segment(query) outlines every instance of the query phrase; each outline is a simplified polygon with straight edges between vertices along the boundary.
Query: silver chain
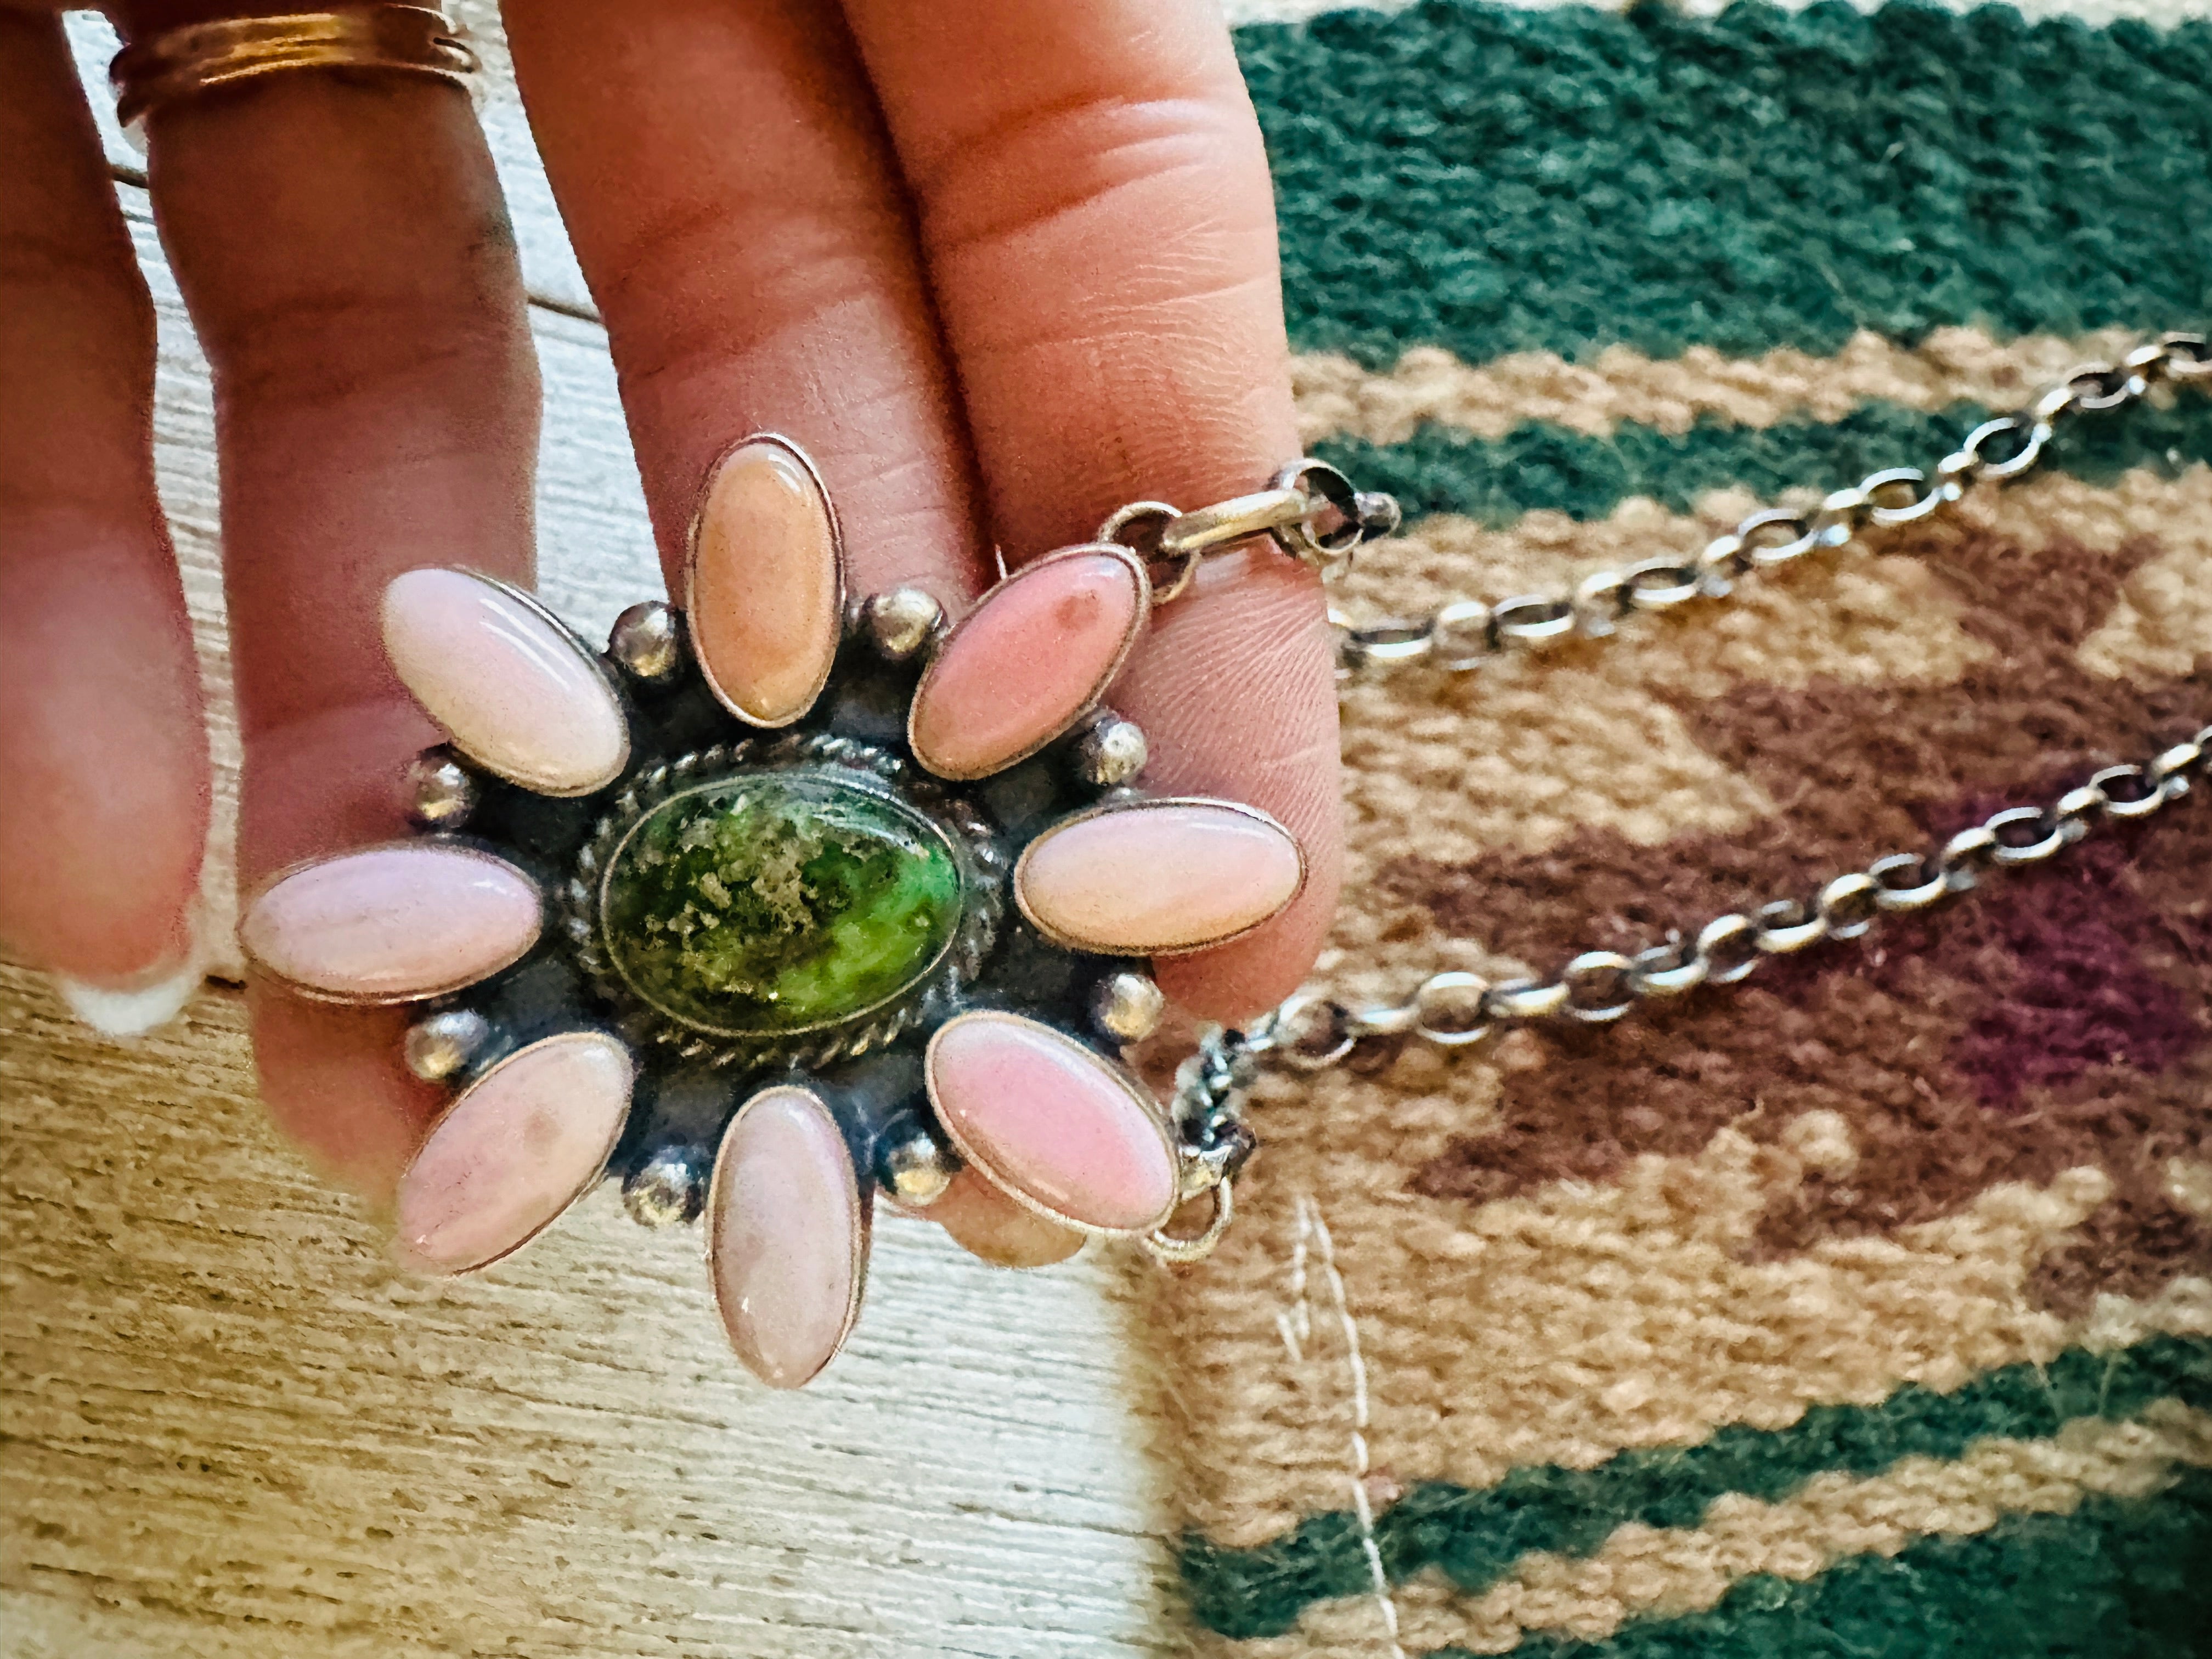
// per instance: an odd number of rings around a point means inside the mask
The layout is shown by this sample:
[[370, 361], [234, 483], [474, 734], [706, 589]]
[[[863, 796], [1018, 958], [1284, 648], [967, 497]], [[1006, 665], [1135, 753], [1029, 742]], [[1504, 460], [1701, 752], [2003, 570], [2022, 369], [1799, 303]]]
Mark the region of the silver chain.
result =
[[[1716, 916], [1688, 939], [1677, 933], [1633, 956], [1601, 949], [1580, 952], [1553, 977], [1495, 982], [1464, 970], [1434, 973], [1402, 1000], [1355, 1008], [1321, 990], [1302, 993], [1243, 1031], [1209, 1030], [1178, 1074], [1175, 1109], [1188, 1194], [1212, 1194], [1212, 1218], [1200, 1236], [1146, 1240], [1164, 1260], [1187, 1262], [1207, 1253], [1230, 1220], [1232, 1182], [1256, 1143], [1241, 1121], [1242, 1098], [1262, 1064], [1310, 1073], [1345, 1062], [1364, 1041], [1412, 1038], [1448, 1049], [1468, 1049], [1518, 1026], [1553, 1020], [1606, 1024], [1645, 1003], [1747, 979], [1771, 958], [1867, 934], [1884, 916], [1922, 911], [1974, 889], [1995, 872], [2045, 862], [2109, 823], [2145, 819], [2186, 796], [2212, 754], [2212, 725], [2143, 762], [2106, 767], [2045, 805], [2007, 807], [1929, 851], [1893, 853], [1825, 882], [1814, 894]], [[1332, 609], [1340, 680], [1374, 669], [1418, 665], [1461, 673], [1504, 653], [1611, 635], [1626, 617], [1728, 596], [1744, 575], [1850, 544], [1867, 531], [1911, 525], [1955, 507], [1974, 485], [2017, 481], [2039, 465], [2062, 422], [2131, 404], [2163, 383], [2212, 385], [2212, 348], [2203, 335], [2172, 333], [2130, 353], [2118, 363], [2080, 366], [2023, 413], [1983, 422], [1929, 474], [1911, 466], [1878, 471], [1810, 509], [1756, 511], [1689, 560], [1652, 560], [1595, 574], [1566, 592], [1449, 602], [1422, 617], [1359, 624]], [[1327, 577], [1340, 573], [1362, 540], [1396, 530], [1399, 508], [1389, 496], [1358, 492], [1339, 470], [1309, 458], [1283, 469], [1267, 490], [1187, 514], [1163, 502], [1134, 503], [1108, 520], [1097, 538], [1133, 546], [1164, 569], [1155, 603], [1170, 602], [1187, 590], [1200, 560], [1263, 535]]]
[[1468, 1048], [1516, 1025], [1560, 1018], [1588, 1024], [1610, 1024], [1644, 1001], [1678, 998], [1704, 985], [1731, 985], [1749, 977], [1769, 960], [1827, 941], [1861, 938], [1886, 915], [1919, 912], [1973, 889], [1992, 872], [2042, 863], [2080, 842], [2102, 823], [2143, 819], [2185, 796], [2212, 751], [2212, 725], [2147, 761], [2105, 768], [2045, 806], [2006, 807], [1929, 852], [1896, 852], [1826, 882], [1810, 901], [1792, 897], [1713, 918], [1691, 939], [1675, 935], [1632, 957], [1610, 951], [1584, 951], [1552, 978], [1493, 983], [1466, 971], [1436, 973], [1401, 1002], [1353, 1009], [1318, 992], [1301, 994], [1244, 1033], [1246, 1052], [1294, 1070], [1316, 1072], [1345, 1060], [1364, 1039], [1413, 1036], [1445, 1048]]
[[1756, 511], [1688, 560], [1656, 559], [1593, 574], [1571, 590], [1516, 596], [1492, 603], [1468, 598], [1447, 604], [1422, 617], [1359, 623], [1332, 609], [1340, 679], [1376, 669], [1419, 665], [1455, 672], [1473, 671], [1497, 654], [1609, 635], [1628, 616], [1669, 610], [1701, 599], [1726, 599], [1744, 575], [1850, 543], [1869, 529], [1890, 529], [1925, 520], [1955, 507], [1976, 483], [2011, 483], [2040, 465], [2061, 421], [2130, 405], [2160, 383], [2212, 382], [2212, 349], [2202, 335], [2174, 333], [2131, 351], [2119, 363], [2079, 366], [2022, 415], [1998, 416], [1975, 428], [1955, 451], [1936, 462], [1933, 478], [1917, 467], [1880, 470], [1805, 512], [1785, 508]]

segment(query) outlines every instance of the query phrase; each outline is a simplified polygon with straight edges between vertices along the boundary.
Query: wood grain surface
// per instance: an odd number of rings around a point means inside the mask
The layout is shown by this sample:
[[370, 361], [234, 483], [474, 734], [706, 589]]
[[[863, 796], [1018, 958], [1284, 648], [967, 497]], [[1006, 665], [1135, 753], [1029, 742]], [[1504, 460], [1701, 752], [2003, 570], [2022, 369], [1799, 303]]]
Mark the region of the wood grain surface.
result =
[[0, 967], [0, 1076], [8, 1127], [0, 1174], [0, 1650], [26, 1659], [337, 1659], [337, 1656], [1120, 1656], [1164, 1650], [1169, 1572], [1134, 1427], [1146, 1404], [1124, 1366], [1125, 1281], [1114, 1264], [1087, 1256], [1048, 1273], [1000, 1273], [963, 1255], [926, 1224], [884, 1218], [866, 1317], [848, 1351], [815, 1388], [793, 1395], [757, 1387], [728, 1355], [706, 1291], [696, 1231], [646, 1233], [605, 1188], [526, 1253], [471, 1280], [426, 1284], [388, 1267], [379, 1219], [316, 1180], [270, 1133], [254, 1098], [238, 993], [211, 987], [178, 1025], [128, 1048], [99, 1042], [71, 1023], [35, 975]]
[[[1128, 1329], [1144, 1268], [1110, 1253], [1022, 1275], [983, 1267], [918, 1223], [883, 1221], [866, 1310], [853, 1345], [819, 1384], [793, 1397], [757, 1388], [727, 1353], [707, 1295], [696, 1231], [647, 1234], [603, 1190], [523, 1255], [468, 1282], [423, 1285], [387, 1267], [378, 1218], [318, 1182], [270, 1133], [257, 1104], [237, 991], [211, 984], [179, 1025], [132, 1046], [103, 1044], [73, 1025], [37, 975], [0, 964], [0, 1654], [23, 1659], [324, 1659], [324, 1656], [1127, 1656], [1170, 1650], [1171, 1571], [1146, 1436], [1155, 1398]], [[547, 398], [539, 502], [543, 591], [588, 635], [660, 584], [610, 364], [528, 140], [489, 9], [466, 5], [491, 70], [483, 106], [523, 245]], [[118, 186], [161, 314], [157, 455], [211, 696], [220, 801], [207, 881], [219, 939], [228, 940], [237, 746], [228, 700], [210, 385], [138, 189]], [[72, 20], [81, 60], [95, 85], [113, 42], [101, 23]], [[112, 159], [126, 175], [136, 161], [108, 124]]]

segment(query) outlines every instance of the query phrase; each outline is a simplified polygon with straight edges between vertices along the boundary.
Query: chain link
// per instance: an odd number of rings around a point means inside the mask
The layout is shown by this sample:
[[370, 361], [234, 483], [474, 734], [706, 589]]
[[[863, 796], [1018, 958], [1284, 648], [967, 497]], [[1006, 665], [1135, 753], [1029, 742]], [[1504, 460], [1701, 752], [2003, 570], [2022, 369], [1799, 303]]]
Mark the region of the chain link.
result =
[[1331, 611], [1340, 680], [1371, 671], [1419, 665], [1462, 673], [1513, 650], [1536, 650], [1574, 638], [1603, 638], [1630, 616], [1668, 610], [1699, 599], [1726, 599], [1746, 574], [1848, 544], [1868, 531], [1913, 524], [1954, 508], [1977, 483], [2002, 483], [2022, 477], [2042, 464], [2061, 422], [2130, 405], [2161, 383], [2212, 385], [2212, 348], [2203, 335], [2173, 333], [2131, 351], [2118, 364], [2091, 363], [2077, 368], [2022, 414], [1998, 416], [1977, 427], [1929, 473], [1914, 467], [1886, 468], [1829, 495], [1815, 510], [1761, 509], [1687, 560], [1656, 559], [1593, 574], [1568, 592], [1516, 596], [1490, 603], [1468, 598], [1454, 601], [1424, 617], [1359, 623], [1338, 609]]
[[1355, 1009], [1320, 993], [1304, 993], [1254, 1025], [1243, 1039], [1249, 1053], [1289, 1069], [1311, 1072], [1338, 1065], [1369, 1038], [1409, 1036], [1449, 1049], [1470, 1046], [1516, 1025], [1559, 1019], [1600, 1024], [1619, 1019], [1643, 1001], [1672, 999], [1705, 984], [1731, 984], [1749, 976], [1772, 957], [1867, 934], [1885, 916], [1920, 911], [1974, 888], [1996, 872], [2044, 862], [2082, 840], [2104, 822], [2140, 820], [2185, 797], [2212, 753], [2212, 726], [2143, 763], [2106, 767], [2046, 805], [2004, 808], [1925, 853], [1893, 853], [1827, 881], [1809, 898], [1789, 898], [1713, 918], [1691, 939], [1676, 936], [1630, 957], [1612, 951], [1585, 951], [1551, 979], [1490, 984], [1476, 975], [1455, 971], [1430, 976], [1403, 1002]]

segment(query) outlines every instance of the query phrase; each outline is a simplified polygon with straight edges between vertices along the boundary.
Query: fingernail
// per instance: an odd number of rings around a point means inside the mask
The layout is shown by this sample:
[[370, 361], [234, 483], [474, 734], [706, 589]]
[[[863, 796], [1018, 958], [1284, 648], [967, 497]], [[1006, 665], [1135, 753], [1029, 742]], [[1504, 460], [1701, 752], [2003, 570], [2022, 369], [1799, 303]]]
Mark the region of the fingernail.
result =
[[165, 963], [118, 981], [95, 983], [58, 973], [52, 976], [58, 994], [76, 1018], [89, 1029], [111, 1040], [125, 1041], [147, 1035], [175, 1019], [204, 978], [204, 927], [201, 908], [196, 902], [186, 922], [189, 942], [182, 960]]
[[963, 1249], [995, 1267], [1029, 1268], [1053, 1264], [1073, 1255], [1086, 1243], [1086, 1235], [1045, 1218], [1004, 1194], [977, 1172], [963, 1167], [929, 1213]]
[[199, 963], [193, 958], [179, 968], [125, 988], [99, 986], [64, 975], [54, 976], [61, 996], [78, 1021], [112, 1040], [139, 1037], [171, 1022], [181, 1011], [204, 977]]
[[686, 580], [687, 621], [699, 662], [712, 691], [730, 710], [756, 725], [777, 728], [797, 720], [809, 709], [826, 682], [839, 642], [842, 613], [842, 570], [836, 522], [824, 492], [808, 464], [782, 440], [763, 435], [744, 443], [723, 459], [708, 484], [692, 532]]

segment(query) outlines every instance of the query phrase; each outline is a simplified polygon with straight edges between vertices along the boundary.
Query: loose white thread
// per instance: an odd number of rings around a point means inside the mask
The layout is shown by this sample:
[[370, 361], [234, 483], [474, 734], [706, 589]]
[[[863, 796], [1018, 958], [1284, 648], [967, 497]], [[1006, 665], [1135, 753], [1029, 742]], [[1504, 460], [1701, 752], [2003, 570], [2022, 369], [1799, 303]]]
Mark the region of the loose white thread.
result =
[[[1387, 1638], [1390, 1659], [1407, 1659], [1400, 1642], [1400, 1620], [1374, 1531], [1374, 1516], [1365, 1483], [1371, 1468], [1366, 1433], [1370, 1422], [1368, 1378], [1355, 1321], [1350, 1312], [1346, 1289], [1334, 1255], [1333, 1239], [1316, 1206], [1303, 1195], [1297, 1200], [1300, 1231], [1293, 1256], [1292, 1279], [1298, 1325], [1306, 1334], [1305, 1270], [1308, 1237], [1317, 1244], [1320, 1261], [1344, 1339], [1352, 1384], [1353, 1414], [1350, 1487], [1362, 1546]], [[1278, 1318], [1287, 1340], [1291, 1334], [1289, 1322]]]
[[1308, 1247], [1312, 1230], [1312, 1219], [1306, 1200], [1301, 1195], [1297, 1200], [1297, 1229], [1293, 1245], [1289, 1289], [1289, 1310], [1277, 1311], [1276, 1327], [1294, 1364], [1304, 1364], [1304, 1343], [1310, 1335], [1310, 1313], [1308, 1297]]

